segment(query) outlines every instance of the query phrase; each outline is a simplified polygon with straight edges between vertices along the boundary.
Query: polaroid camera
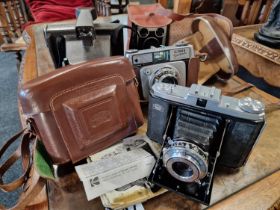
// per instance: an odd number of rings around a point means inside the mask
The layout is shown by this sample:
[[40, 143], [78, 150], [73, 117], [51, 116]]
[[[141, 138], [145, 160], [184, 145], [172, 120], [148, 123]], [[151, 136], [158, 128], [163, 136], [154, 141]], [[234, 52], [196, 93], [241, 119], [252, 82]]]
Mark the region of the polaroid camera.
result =
[[124, 51], [123, 46], [123, 26], [118, 23], [95, 23], [93, 22], [97, 17], [95, 9], [91, 8], [78, 8], [76, 12], [77, 19], [76, 24], [62, 24], [58, 25], [52, 24], [46, 26], [44, 30], [45, 39], [48, 47], [56, 68], [58, 68], [70, 64], [76, 64], [96, 58], [117, 55], [123, 55]]

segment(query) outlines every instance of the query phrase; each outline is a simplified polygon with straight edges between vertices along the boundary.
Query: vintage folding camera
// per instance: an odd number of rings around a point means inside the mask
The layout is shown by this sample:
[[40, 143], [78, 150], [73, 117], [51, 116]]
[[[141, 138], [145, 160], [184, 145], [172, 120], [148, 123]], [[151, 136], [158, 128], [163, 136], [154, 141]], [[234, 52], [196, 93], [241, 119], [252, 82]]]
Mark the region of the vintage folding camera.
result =
[[[176, 46], [170, 46], [157, 48], [153, 48], [144, 50], [126, 50], [125, 55], [130, 61], [133, 65], [138, 81], [140, 81], [139, 87], [139, 91], [140, 97], [146, 101], [149, 97], [149, 91], [153, 84], [157, 82], [162, 82], [166, 83], [177, 84], [183, 86], [197, 82], [197, 76], [193, 75], [198, 74], [198, 70], [199, 66], [194, 66], [193, 64], [193, 69], [187, 69], [191, 58], [195, 58], [193, 46], [186, 44], [179, 44]], [[192, 76], [190, 78], [187, 71], [191, 71]]]
[[45, 39], [56, 68], [58, 68], [70, 64], [76, 64], [96, 58], [105, 57], [124, 54], [123, 41], [123, 25], [116, 23], [101, 23], [93, 22], [96, 18], [96, 11], [88, 8], [80, 8], [77, 12], [77, 20], [75, 24], [67, 24], [67, 23], [59, 25], [51, 24], [47, 25], [44, 30]]
[[251, 151], [263, 129], [265, 123], [264, 116], [264, 106], [261, 102], [248, 97], [240, 99], [221, 95], [221, 90], [212, 87], [208, 87], [194, 84], [189, 88], [176, 85], [161, 83], [157, 83], [152, 86], [149, 102], [148, 125], [147, 135], [151, 139], [163, 145], [160, 156], [150, 176], [151, 182], [179, 193], [209, 206], [210, 200], [215, 166], [218, 165], [230, 168], [239, 168], [245, 164]]

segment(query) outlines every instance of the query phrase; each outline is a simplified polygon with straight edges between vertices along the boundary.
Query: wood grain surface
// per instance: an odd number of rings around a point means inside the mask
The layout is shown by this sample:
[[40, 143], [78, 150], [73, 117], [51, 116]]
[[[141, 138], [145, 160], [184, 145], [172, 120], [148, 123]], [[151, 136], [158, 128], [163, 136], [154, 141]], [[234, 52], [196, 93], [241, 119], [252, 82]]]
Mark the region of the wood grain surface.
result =
[[[208, 209], [211, 210], [235, 210], [239, 209], [240, 210], [244, 209], [249, 210], [263, 210], [268, 209], [273, 206], [271, 204], [275, 203], [280, 199], [279, 194], [280, 196], [280, 171], [278, 171], [264, 179], [250, 186], [226, 199]], [[280, 208], [275, 206], [275, 210]]]
[[[280, 122], [280, 109], [275, 110], [267, 113], [266, 119], [267, 123], [266, 128], [254, 149], [246, 165], [246, 166], [235, 172], [223, 171], [217, 171], [214, 181], [211, 203], [211, 205], [217, 204], [224, 199], [222, 207], [227, 209], [232, 205], [236, 205], [236, 200], [230, 197], [233, 193], [238, 193], [233, 196], [235, 196], [244, 191], [242, 189], [246, 188], [242, 196], [246, 196], [248, 193], [248, 199], [251, 199], [249, 194], [253, 192], [246, 187], [261, 180], [267, 176], [273, 174], [280, 179], [280, 175], [276, 172], [280, 169], [280, 163], [279, 159], [280, 155], [280, 145], [279, 143], [280, 129], [278, 129]], [[44, 49], [44, 42], [41, 42], [43, 34], [38, 31], [41, 26], [34, 26], [28, 29], [31, 40], [24, 59], [24, 64], [21, 69], [20, 84], [24, 83], [41, 75], [54, 70], [47, 54], [46, 55], [47, 49]], [[150, 200], [144, 204], [146, 209], [161, 209], [165, 210], [178, 209], [203, 209], [205, 207], [184, 198], [173, 193], [168, 192], [156, 198]], [[280, 102], [278, 99], [254, 87], [235, 95], [235, 97], [239, 97], [250, 96], [258, 99], [262, 101], [268, 106], [272, 103]], [[237, 88], [245, 82], [234, 76], [227, 84], [216, 82], [214, 85], [225, 90]], [[280, 192], [276, 190], [267, 190], [266, 192], [268, 196], [262, 201], [266, 203], [266, 206], [272, 205], [275, 201], [276, 197], [280, 197]], [[46, 194], [43, 193], [45, 198], [41, 206], [35, 209], [47, 209]], [[67, 189], [70, 193], [72, 188], [78, 187], [75, 185], [69, 185], [63, 189]], [[252, 207], [258, 208], [258, 203], [250, 202]], [[238, 209], [246, 209], [245, 202], [243, 207], [241, 203]], [[75, 179], [77, 184], [81, 186], [80, 180]], [[91, 209], [103, 209], [100, 205], [98, 208], [91, 207]], [[145, 132], [146, 125], [140, 128]], [[268, 199], [270, 194], [273, 194], [272, 199]], [[66, 201], [58, 200], [58, 202], [68, 202]], [[260, 194], [259, 199], [261, 199], [262, 194]], [[72, 202], [74, 201], [72, 196]], [[28, 209], [34, 209], [34, 207]]]
[[250, 26], [244, 26], [235, 28], [232, 40], [232, 43], [236, 53], [239, 64], [243, 66], [252, 74], [257, 77], [263, 78], [268, 84], [278, 87], [280, 87], [280, 49], [272, 49], [254, 41], [254, 35], [259, 29], [262, 25], [252, 25]]

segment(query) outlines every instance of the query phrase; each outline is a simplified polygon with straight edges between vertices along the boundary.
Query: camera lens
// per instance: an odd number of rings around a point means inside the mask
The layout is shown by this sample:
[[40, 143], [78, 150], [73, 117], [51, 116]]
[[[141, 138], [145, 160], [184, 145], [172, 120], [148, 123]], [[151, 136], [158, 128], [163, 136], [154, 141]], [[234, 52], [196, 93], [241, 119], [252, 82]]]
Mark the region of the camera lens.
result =
[[145, 40], [143, 43], [142, 48], [144, 49], [148, 49], [152, 47], [152, 46], [155, 47], [159, 47], [160, 45], [160, 43], [158, 39], [154, 37], [150, 37], [146, 39]]
[[172, 168], [175, 172], [176, 173], [180, 176], [185, 177], [189, 177], [193, 176], [193, 172], [194, 173], [192, 169], [188, 164], [181, 162], [176, 162], [172, 164]]
[[177, 79], [173, 77], [169, 76], [165, 78], [160, 82], [171, 84], [176, 84], [177, 86], [178, 82]]
[[163, 37], [164, 33], [165, 32], [163, 28], [158, 28], [155, 33], [157, 37]]
[[142, 38], [146, 38], [149, 34], [149, 33], [148, 29], [144, 28], [140, 29], [139, 33], [141, 37]]
[[186, 141], [177, 141], [176, 139], [171, 147], [164, 149], [163, 154], [163, 163], [170, 175], [171, 175], [178, 180], [185, 182], [193, 182], [201, 179], [205, 177], [207, 173], [208, 167], [208, 163], [207, 156], [204, 155], [203, 150], [197, 146], [193, 144]]

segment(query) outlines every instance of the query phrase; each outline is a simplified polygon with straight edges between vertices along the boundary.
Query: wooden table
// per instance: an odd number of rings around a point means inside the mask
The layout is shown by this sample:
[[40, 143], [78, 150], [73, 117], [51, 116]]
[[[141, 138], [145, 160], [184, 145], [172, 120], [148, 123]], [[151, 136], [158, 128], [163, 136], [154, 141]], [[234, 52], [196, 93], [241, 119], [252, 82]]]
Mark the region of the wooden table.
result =
[[[280, 146], [279, 142], [280, 132], [279, 126], [280, 122], [280, 110], [275, 110], [268, 113], [266, 117], [267, 123], [266, 127], [259, 141], [253, 151], [245, 167], [241, 168], [238, 172], [233, 173], [218, 171], [215, 176], [210, 209], [268, 209], [280, 196], [280, 163], [279, 159], [280, 155]], [[48, 72], [53, 71], [54, 67], [43, 37], [42, 29], [43, 25], [35, 25], [27, 30], [29, 37], [29, 45], [25, 55], [24, 62], [21, 69], [20, 76], [19, 85], [24, 83]], [[56, 194], [49, 193], [49, 197], [58, 199], [55, 209], [68, 209], [75, 206], [84, 209], [78, 204], [85, 202], [84, 193], [76, 194], [77, 190], [81, 190], [82, 186], [76, 174], [73, 173], [65, 177], [60, 184], [54, 184], [52, 187], [57, 190], [64, 190], [63, 195], [60, 197]], [[152, 199], [144, 203], [145, 209], [157, 210], [186, 209], [201, 209], [206, 207], [186, 199], [171, 192], [169, 192]], [[239, 97], [250, 96], [262, 100], [266, 105], [280, 101], [278, 99], [254, 87], [235, 95], [235, 97]], [[232, 89], [238, 87], [245, 82], [234, 76], [227, 84], [224, 84], [216, 82], [214, 85], [223, 89]], [[47, 198], [44, 190], [39, 197], [35, 199], [33, 205], [28, 209], [47, 209]], [[87, 209], [103, 209], [99, 199], [90, 202], [91, 208]], [[145, 131], [145, 125], [139, 129]], [[54, 207], [49, 208], [54, 210]]]
[[257, 77], [263, 78], [266, 82], [273, 86], [280, 87], [280, 49], [273, 49], [257, 42], [254, 39], [254, 34], [258, 31], [262, 24], [252, 25], [239, 27], [235, 27], [233, 36], [232, 41], [233, 46], [237, 55], [238, 63], [243, 66], [252, 74]]

